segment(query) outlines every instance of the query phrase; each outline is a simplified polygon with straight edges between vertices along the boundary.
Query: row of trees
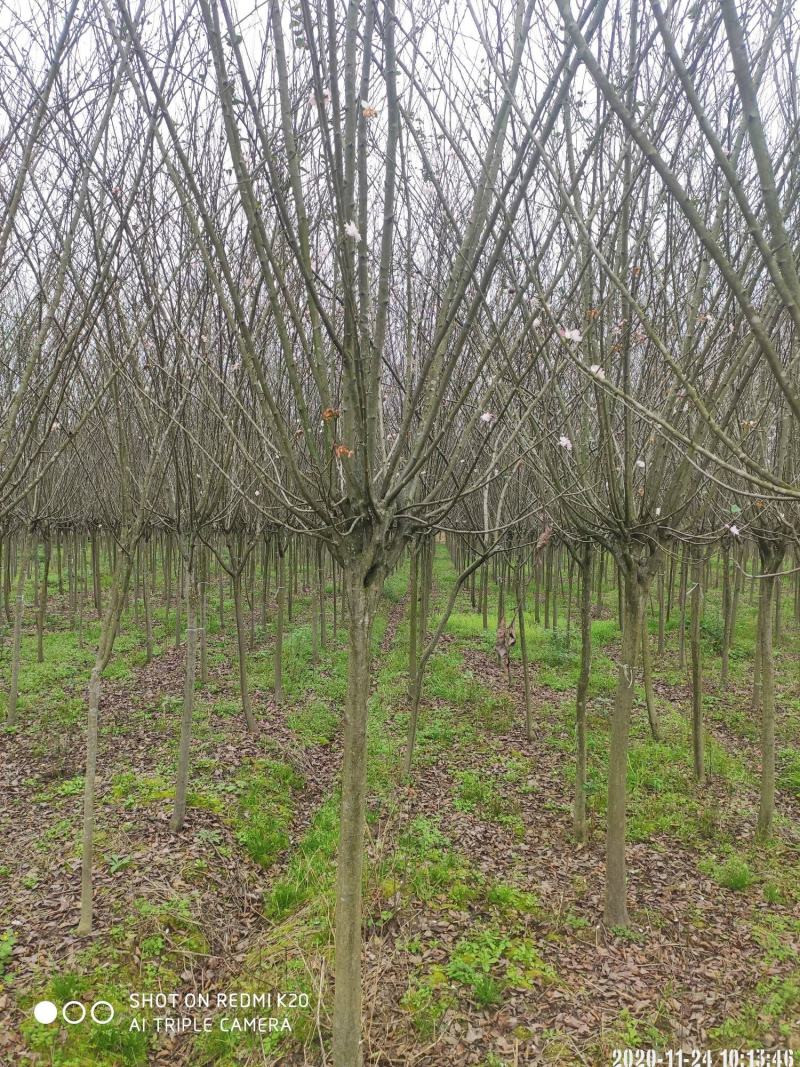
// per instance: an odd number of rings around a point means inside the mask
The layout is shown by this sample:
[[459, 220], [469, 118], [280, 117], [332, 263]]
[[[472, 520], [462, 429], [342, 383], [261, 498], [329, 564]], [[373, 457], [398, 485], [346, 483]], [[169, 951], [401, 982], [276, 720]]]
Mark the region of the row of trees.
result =
[[[12, 665], [19, 662], [25, 574], [41, 539], [66, 555], [76, 601], [89, 591], [104, 618], [88, 695], [81, 933], [89, 932], [98, 717], [102, 681], [126, 601], [153, 580], [158, 538], [170, 592], [183, 589], [189, 630], [177, 797], [189, 781], [194, 674], [211, 569], [234, 583], [244, 722], [254, 729], [246, 676], [243, 598], [251, 597], [254, 559], [285, 597], [287, 552], [304, 562], [319, 602], [319, 640], [324, 640], [324, 578], [334, 567], [349, 637], [336, 921], [334, 1062], [360, 1063], [361, 907], [370, 636], [384, 580], [403, 555], [443, 532], [451, 538], [463, 586], [497, 554], [512, 564], [505, 587], [519, 598], [557, 546], [572, 558], [582, 637], [576, 830], [581, 835], [592, 569], [617, 567], [623, 637], [610, 749], [606, 920], [625, 924], [625, 757], [646, 598], [680, 579], [681, 599], [691, 598], [696, 773], [702, 775], [702, 667], [697, 648], [704, 558], [720, 546], [728, 643], [739, 576], [759, 555], [759, 654], [764, 760], [760, 832], [769, 833], [774, 791], [773, 591], [789, 547], [797, 545], [800, 394], [795, 336], [800, 308], [796, 255], [797, 107], [792, 9], [779, 4], [589, 4], [575, 13], [568, 0], [449, 5], [271, 3], [252, 12], [205, 0], [156, 11], [102, 0], [48, 7], [38, 18], [5, 14], [12, 32], [3, 63], [0, 245], [2, 429], [0, 433], [0, 512], [7, 564], [4, 600], [12, 615]], [[408, 766], [411, 770], [420, 676], [443, 621], [413, 651]], [[112, 545], [112, 586], [100, 603], [98, 545]], [[8, 712], [15, 715], [17, 666], [12, 668]]]

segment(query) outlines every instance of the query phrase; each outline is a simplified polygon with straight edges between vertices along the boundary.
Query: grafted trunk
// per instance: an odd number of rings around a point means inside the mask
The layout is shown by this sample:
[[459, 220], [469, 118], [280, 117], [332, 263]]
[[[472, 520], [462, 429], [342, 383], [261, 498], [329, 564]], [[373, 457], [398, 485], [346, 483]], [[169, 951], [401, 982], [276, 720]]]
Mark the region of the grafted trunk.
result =
[[614, 708], [612, 715], [608, 773], [608, 801], [606, 855], [606, 870], [607, 876], [605, 910], [605, 922], [611, 926], [627, 926], [625, 835], [626, 831], [626, 788], [629, 726], [633, 700], [644, 589], [638, 578], [636, 565], [632, 564], [620, 572], [622, 590], [623, 624], [622, 643]]
[[77, 936], [87, 936], [92, 930], [92, 881], [94, 818], [94, 805], [98, 736], [98, 718], [100, 694], [100, 655], [98, 654], [90, 679], [88, 694], [87, 727], [87, 752], [84, 785], [81, 892], [81, 907], [79, 924], [77, 928]]
[[52, 547], [50, 537], [45, 534], [44, 541], [44, 561], [37, 616], [37, 662], [42, 663], [44, 659], [43, 641], [48, 601], [48, 586]]
[[32, 547], [35, 543], [32, 536], [23, 540], [23, 548], [20, 554], [15, 594], [14, 615], [14, 623], [11, 656], [11, 675], [7, 709], [7, 725], [14, 726], [18, 720], [18, 706], [19, 675], [21, 655], [21, 646], [22, 624], [24, 612], [24, 591], [26, 578]]
[[120, 553], [113, 577], [110, 597], [102, 623], [100, 636], [88, 690], [86, 756], [83, 801], [81, 891], [80, 918], [76, 933], [80, 936], [87, 936], [92, 930], [92, 889], [93, 847], [94, 842], [96, 771], [98, 744], [98, 727], [102, 672], [110, 660], [133, 568], [133, 551]]
[[81, 566], [80, 575], [80, 579], [78, 627], [78, 640], [79, 648], [82, 650], [84, 646], [84, 628], [85, 606], [88, 595], [88, 578], [87, 574], [85, 544], [82, 538], [80, 552], [80, 562]]
[[665, 581], [664, 564], [660, 567], [657, 580], [658, 588], [658, 638], [657, 653], [660, 658], [664, 656], [666, 643], [666, 622], [665, 599]]
[[320, 644], [323, 649], [327, 647], [327, 636], [326, 605], [325, 603], [326, 591], [324, 567], [323, 548], [321, 543], [317, 542], [315, 547], [316, 559], [316, 579], [318, 591], [319, 629]]
[[686, 633], [686, 613], [688, 578], [688, 558], [686, 545], [683, 545], [680, 574], [679, 606], [680, 610], [679, 637], [679, 666], [682, 670], [686, 665], [685, 641]]
[[654, 740], [660, 740], [660, 723], [653, 690], [652, 665], [652, 659], [649, 630], [646, 611], [643, 610], [641, 624], [641, 658], [646, 705], [651, 734]]
[[733, 606], [731, 591], [730, 566], [730, 544], [724, 539], [722, 546], [722, 602], [723, 632], [721, 654], [721, 668], [720, 681], [723, 688], [727, 684], [729, 669], [729, 656], [732, 633], [732, 610]]
[[756, 835], [762, 840], [768, 838], [771, 832], [775, 803], [775, 708], [773, 642], [773, 602], [777, 580], [776, 573], [782, 565], [785, 548], [782, 544], [761, 542], [759, 546], [763, 575], [761, 582], [758, 641], [761, 661], [761, 705], [762, 711], [761, 734], [762, 757], [759, 812]]
[[518, 569], [516, 587], [517, 619], [519, 629], [520, 647], [522, 665], [525, 706], [525, 718], [526, 738], [531, 741], [533, 731], [529, 659], [525, 625], [525, 587], [523, 569], [521, 565]]
[[189, 774], [192, 724], [194, 705], [194, 690], [196, 667], [197, 641], [196, 619], [197, 615], [197, 593], [191, 547], [186, 554], [186, 573], [185, 584], [187, 608], [186, 660], [184, 682], [184, 695], [180, 736], [174, 807], [171, 822], [171, 828], [175, 833], [182, 828], [184, 823]]
[[199, 645], [200, 683], [201, 687], [206, 687], [208, 680], [208, 659], [207, 626], [209, 559], [208, 549], [203, 548], [200, 558], [199, 603]]
[[13, 617], [12, 606], [12, 596], [11, 592], [12, 586], [12, 580], [11, 575], [12, 569], [11, 564], [13, 552], [13, 541], [10, 535], [7, 540], [3, 571], [3, 591], [5, 614], [7, 622], [10, 626]]
[[581, 575], [580, 629], [581, 637], [581, 663], [576, 695], [576, 770], [573, 815], [574, 835], [579, 842], [584, 842], [587, 837], [586, 814], [586, 783], [587, 761], [586, 720], [587, 700], [591, 668], [591, 591], [592, 545], [587, 541], [583, 547], [580, 561]]
[[92, 548], [91, 556], [92, 566], [93, 593], [95, 609], [99, 618], [102, 614], [102, 597], [100, 575], [100, 556], [99, 535], [96, 530], [92, 536], [91, 542]]
[[340, 833], [337, 868], [335, 924], [335, 987], [333, 1017], [333, 1062], [336, 1067], [361, 1067], [361, 965], [362, 931], [361, 927], [363, 846], [366, 811], [367, 714], [370, 676], [370, 643], [375, 611], [380, 590], [379, 586], [365, 587], [363, 572], [358, 566], [345, 570], [349, 624], [349, 648], [347, 693], [344, 711]]
[[691, 611], [691, 633], [690, 637], [692, 670], [692, 720], [693, 766], [695, 780], [699, 783], [704, 782], [704, 739], [702, 702], [703, 698], [702, 654], [701, 643], [701, 626], [703, 610], [703, 568], [700, 550], [696, 548], [693, 563], [693, 579]]
[[182, 626], [182, 607], [183, 599], [186, 593], [184, 573], [184, 568], [181, 562], [181, 557], [178, 552], [178, 574], [176, 578], [176, 611], [174, 641], [174, 648], [180, 649]]
[[274, 698], [279, 705], [283, 699], [282, 676], [282, 656], [284, 617], [286, 598], [286, 583], [285, 550], [279, 542], [276, 547], [277, 553], [276, 629], [274, 653]]
[[149, 545], [145, 544], [142, 554], [142, 587], [146, 650], [146, 662], [150, 664], [153, 654], [153, 641], [152, 614], [150, 604], [150, 593], [148, 577], [148, 559]]
[[[409, 657], [408, 661], [409, 685], [409, 698], [413, 696], [415, 686], [417, 670], [418, 592], [418, 548], [412, 548], [410, 566], [409, 597]], [[407, 772], [411, 769], [407, 767]]]
[[308, 552], [306, 550], [305, 561], [306, 578], [310, 579], [306, 583], [310, 591], [310, 600], [309, 609], [311, 626], [312, 646], [312, 661], [315, 666], [319, 663], [320, 648], [319, 625], [319, 590], [315, 575], [312, 581], [309, 571]]
[[252, 711], [246, 657], [247, 653], [245, 633], [245, 624], [242, 601], [242, 572], [239, 570], [233, 573], [233, 584], [237, 642], [239, 678], [243, 712], [245, 717], [248, 733], [255, 733], [256, 726]]

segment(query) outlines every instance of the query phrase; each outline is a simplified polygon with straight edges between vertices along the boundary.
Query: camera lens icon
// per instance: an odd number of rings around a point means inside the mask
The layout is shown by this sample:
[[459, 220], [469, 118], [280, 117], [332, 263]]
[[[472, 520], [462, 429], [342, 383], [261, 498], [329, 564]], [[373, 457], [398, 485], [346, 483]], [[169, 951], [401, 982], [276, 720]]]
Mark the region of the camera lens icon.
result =
[[[104, 1000], [98, 1000], [89, 1007], [88, 1013], [92, 1021], [98, 1025], [106, 1025], [112, 1021], [115, 1014], [115, 1010], [112, 1004]], [[61, 1009], [61, 1018], [70, 1025], [78, 1025], [86, 1019], [87, 1013], [87, 1007], [79, 1001], [72, 1000], [65, 1003]], [[37, 1003], [33, 1010], [34, 1017], [41, 1025], [49, 1025], [56, 1021], [59, 1013], [56, 1005], [52, 1001], [44, 1000]]]
[[44, 1000], [37, 1003], [33, 1010], [34, 1017], [39, 1024], [48, 1025], [54, 1022], [57, 1017], [58, 1009], [52, 1001]]

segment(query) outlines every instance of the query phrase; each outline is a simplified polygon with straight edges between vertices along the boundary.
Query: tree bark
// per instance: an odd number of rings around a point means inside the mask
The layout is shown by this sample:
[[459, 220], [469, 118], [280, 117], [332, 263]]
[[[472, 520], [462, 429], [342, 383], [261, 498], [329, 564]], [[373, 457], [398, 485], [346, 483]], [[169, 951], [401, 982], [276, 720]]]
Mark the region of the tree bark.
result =
[[232, 577], [233, 583], [238, 655], [238, 664], [241, 699], [248, 732], [252, 734], [256, 732], [256, 726], [252, 711], [248, 677], [247, 672], [245, 626], [242, 603], [242, 570], [236, 570]]
[[44, 540], [44, 561], [40, 591], [37, 618], [37, 662], [42, 663], [44, 659], [43, 641], [48, 601], [48, 586], [52, 547], [50, 537], [45, 533]]
[[649, 629], [647, 619], [647, 613], [643, 609], [641, 624], [641, 657], [646, 705], [651, 734], [654, 740], [660, 741], [660, 724], [653, 691], [652, 660]]
[[608, 802], [606, 854], [607, 882], [606, 887], [605, 920], [609, 926], [626, 926], [628, 922], [626, 895], [626, 867], [625, 850], [628, 741], [640, 631], [643, 590], [637, 572], [637, 565], [631, 561], [624, 569], [620, 567], [623, 615], [623, 635], [614, 708], [612, 715], [608, 773]]
[[24, 611], [24, 591], [27, 572], [34, 539], [32, 534], [24, 539], [22, 550], [19, 557], [17, 580], [15, 592], [14, 621], [11, 656], [11, 676], [7, 708], [7, 726], [16, 726], [18, 719], [18, 698], [22, 626]]
[[274, 654], [274, 695], [276, 703], [281, 704], [283, 699], [282, 674], [282, 656], [284, 617], [286, 598], [286, 581], [285, 550], [281, 544], [277, 542], [277, 586], [276, 597], [277, 601], [276, 612], [276, 628]]
[[[414, 546], [411, 551], [409, 593], [409, 696], [413, 696], [417, 672], [417, 642], [418, 620], [418, 548]], [[407, 767], [407, 773], [411, 769]]]
[[517, 617], [519, 633], [525, 705], [525, 726], [527, 739], [531, 742], [533, 733], [531, 687], [530, 682], [530, 669], [525, 624], [525, 593], [523, 568], [521, 564], [517, 572], [516, 590]]
[[684, 543], [682, 554], [679, 583], [679, 610], [680, 614], [679, 631], [679, 668], [683, 669], [686, 665], [685, 643], [686, 629], [686, 608], [688, 577], [688, 561], [687, 548]]
[[[186, 592], [187, 616], [186, 657], [184, 693], [174, 807], [171, 822], [171, 829], [175, 832], [179, 831], [184, 825], [189, 773], [196, 662], [197, 644], [196, 618], [197, 612], [197, 593], [191, 546], [186, 551], [186, 575], [184, 586]], [[180, 617], [179, 605], [176, 605]]]
[[580, 608], [581, 662], [576, 695], [576, 769], [573, 814], [574, 836], [580, 843], [587, 840], [586, 804], [587, 743], [586, 734], [586, 710], [591, 668], [591, 592], [592, 546], [588, 540], [583, 546], [580, 563], [581, 573], [581, 603]]
[[694, 554], [693, 569], [693, 582], [691, 612], [691, 633], [690, 637], [692, 670], [692, 720], [693, 766], [695, 780], [699, 783], [704, 782], [704, 773], [703, 689], [701, 635], [701, 625], [703, 610], [703, 593], [702, 588], [703, 568], [700, 549], [696, 549]]
[[775, 712], [772, 603], [778, 578], [774, 577], [782, 564], [785, 548], [782, 544], [760, 542], [759, 547], [762, 564], [762, 571], [759, 618], [759, 644], [761, 652], [761, 705], [762, 711], [761, 738], [762, 758], [759, 813], [756, 834], [761, 841], [767, 839], [771, 833], [775, 802]]
[[728, 680], [729, 666], [729, 657], [732, 629], [732, 606], [730, 564], [730, 544], [724, 539], [722, 546], [722, 599], [723, 633], [721, 655], [721, 666], [720, 681], [723, 689], [726, 685]]
[[365, 587], [363, 570], [355, 567], [345, 569], [349, 623], [349, 648], [347, 694], [344, 713], [340, 835], [337, 868], [335, 924], [335, 986], [333, 1016], [333, 1062], [336, 1067], [361, 1067], [361, 962], [362, 932], [361, 928], [363, 847], [366, 807], [367, 717], [370, 677], [370, 641], [379, 590], [378, 586]]
[[77, 932], [80, 937], [91, 933], [93, 913], [92, 888], [93, 848], [95, 818], [94, 814], [95, 802], [99, 710], [102, 672], [110, 660], [133, 567], [133, 555], [131, 551], [118, 555], [118, 564], [115, 568], [110, 596], [104, 617], [88, 691], [86, 757], [83, 802], [81, 897], [80, 917]]

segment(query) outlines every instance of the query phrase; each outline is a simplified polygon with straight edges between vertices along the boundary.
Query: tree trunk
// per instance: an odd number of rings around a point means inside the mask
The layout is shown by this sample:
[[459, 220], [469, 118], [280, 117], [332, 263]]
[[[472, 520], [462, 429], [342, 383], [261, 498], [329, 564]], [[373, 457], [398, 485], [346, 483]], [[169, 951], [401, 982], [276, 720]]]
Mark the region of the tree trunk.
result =
[[201, 687], [206, 687], [208, 680], [207, 629], [208, 599], [208, 582], [210, 562], [210, 555], [208, 549], [203, 547], [200, 557], [199, 588], [199, 645], [200, 683]]
[[316, 579], [318, 587], [319, 607], [319, 624], [320, 644], [322, 648], [326, 648], [327, 644], [327, 636], [326, 603], [325, 605], [326, 591], [324, 565], [323, 548], [321, 543], [318, 541], [315, 547], [316, 555]]
[[605, 922], [611, 926], [627, 926], [625, 837], [626, 829], [626, 788], [629, 726], [634, 694], [634, 687], [641, 619], [643, 590], [637, 577], [635, 563], [624, 570], [620, 571], [623, 613], [623, 635], [614, 708], [612, 715], [608, 773], [608, 802], [606, 856], [607, 877], [605, 911]]
[[730, 546], [727, 541], [723, 541], [722, 548], [722, 601], [723, 633], [721, 653], [721, 666], [720, 681], [723, 688], [727, 685], [729, 669], [729, 655], [731, 642], [732, 620], [732, 606], [730, 567]]
[[[197, 604], [197, 592], [192, 557], [192, 546], [188, 547], [186, 555], [186, 575], [184, 585], [186, 592], [187, 612], [186, 660], [184, 693], [174, 807], [171, 822], [171, 828], [175, 833], [182, 828], [184, 823], [189, 773], [192, 724], [194, 705], [194, 690], [196, 666], [197, 640], [196, 620]], [[180, 607], [177, 603], [178, 613], [180, 618]]]
[[153, 654], [153, 640], [152, 617], [150, 602], [150, 593], [148, 577], [148, 555], [149, 545], [145, 544], [142, 556], [142, 580], [143, 606], [145, 630], [146, 652], [146, 662], [150, 664]]
[[586, 709], [591, 667], [591, 591], [592, 545], [588, 540], [583, 546], [580, 564], [581, 572], [581, 603], [580, 608], [581, 662], [576, 695], [576, 770], [573, 815], [574, 834], [579, 843], [587, 840], [586, 804], [587, 743], [586, 734]]
[[48, 601], [48, 586], [52, 547], [50, 537], [45, 534], [44, 539], [44, 561], [37, 617], [37, 662], [42, 663], [44, 659], [43, 643]]
[[98, 722], [102, 672], [110, 660], [133, 567], [133, 551], [119, 554], [119, 564], [115, 568], [109, 600], [104, 617], [88, 692], [86, 751], [86, 763], [84, 780], [80, 918], [76, 933], [80, 936], [87, 936], [92, 930], [92, 878], [94, 831], [95, 819], [94, 815], [98, 742]]
[[660, 724], [653, 691], [652, 664], [650, 637], [646, 611], [642, 610], [641, 627], [641, 657], [643, 676], [643, 681], [648, 718], [652, 736], [655, 741], [660, 741]]
[[282, 677], [282, 654], [284, 619], [284, 614], [286, 599], [286, 579], [285, 552], [279, 543], [277, 549], [277, 564], [278, 568], [277, 583], [276, 630], [274, 653], [274, 695], [276, 703], [280, 704], [283, 700]]
[[761, 701], [762, 713], [761, 736], [762, 758], [759, 813], [757, 827], [757, 835], [760, 840], [768, 839], [771, 831], [775, 802], [775, 712], [772, 603], [778, 578], [774, 576], [782, 564], [785, 549], [783, 545], [760, 542], [759, 547], [762, 565], [759, 619], [759, 643], [761, 651]]
[[[409, 602], [409, 697], [414, 693], [417, 670], [417, 648], [418, 614], [418, 548], [412, 546], [410, 563]], [[407, 767], [407, 772], [411, 769]]]
[[11, 565], [13, 542], [12, 538], [9, 534], [6, 544], [6, 549], [3, 570], [3, 594], [5, 615], [7, 623], [10, 625], [13, 618], [11, 588], [12, 590], [11, 571]]
[[233, 584], [238, 656], [240, 690], [244, 715], [248, 732], [255, 733], [256, 726], [252, 711], [247, 670], [246, 653], [245, 623], [242, 604], [242, 574], [240, 569], [233, 574]]
[[691, 634], [690, 638], [692, 669], [692, 720], [693, 766], [695, 780], [701, 784], [704, 780], [704, 743], [702, 699], [703, 692], [701, 634], [701, 625], [703, 610], [703, 597], [702, 586], [703, 568], [700, 550], [696, 548], [693, 566], [693, 582], [691, 612]]
[[658, 638], [657, 653], [660, 659], [665, 655], [666, 634], [665, 591], [665, 568], [663, 562], [658, 574]]
[[22, 625], [24, 613], [24, 590], [30, 555], [32, 550], [31, 546], [36, 543], [31, 535], [23, 540], [22, 550], [19, 554], [18, 573], [15, 594], [14, 617], [11, 657], [11, 676], [7, 708], [7, 726], [15, 726], [18, 720], [17, 706], [18, 702], [19, 675], [21, 656], [21, 647]]
[[102, 614], [102, 596], [100, 576], [100, 561], [99, 534], [96, 530], [92, 536], [92, 554], [91, 552], [92, 566], [93, 594], [96, 613], [99, 618]]
[[349, 648], [347, 693], [344, 714], [340, 833], [337, 867], [335, 925], [335, 987], [333, 1017], [333, 1062], [336, 1067], [362, 1067], [361, 1020], [362, 876], [366, 797], [367, 719], [370, 676], [370, 640], [379, 590], [377, 586], [365, 587], [363, 572], [358, 568], [346, 570], [347, 606], [349, 618]]
[[180, 553], [178, 553], [178, 561], [179, 572], [176, 578], [176, 600], [175, 605], [176, 611], [174, 641], [174, 647], [179, 650], [181, 642], [182, 620], [182, 611], [183, 599], [186, 594], [185, 575], [185, 571], [181, 561]]
[[80, 554], [80, 584], [78, 614], [78, 637], [79, 649], [83, 650], [84, 644], [84, 628], [85, 606], [88, 594], [88, 580], [86, 564], [85, 540], [81, 539]]
[[679, 668], [683, 669], [686, 665], [685, 641], [686, 633], [686, 609], [688, 578], [688, 558], [686, 545], [683, 545], [679, 583], [679, 610], [680, 614], [679, 629]]
[[527, 739], [531, 742], [533, 731], [529, 660], [525, 626], [525, 610], [524, 575], [522, 566], [520, 566], [517, 576], [516, 588], [517, 616], [519, 632], [521, 660], [522, 664], [525, 705], [525, 726]]
[[91, 674], [88, 693], [87, 734], [86, 744], [87, 748], [84, 789], [82, 849], [81, 898], [80, 920], [77, 929], [78, 936], [87, 936], [92, 930], [92, 881], [94, 818], [94, 802], [98, 738], [98, 717], [100, 694], [100, 654], [99, 652]]
[[[319, 662], [320, 647], [319, 630], [319, 591], [315, 576], [313, 580], [306, 583], [310, 590], [310, 600], [309, 607], [311, 628], [312, 646], [312, 662], [315, 667]], [[308, 573], [308, 552], [306, 552], [306, 577], [310, 577]]]

